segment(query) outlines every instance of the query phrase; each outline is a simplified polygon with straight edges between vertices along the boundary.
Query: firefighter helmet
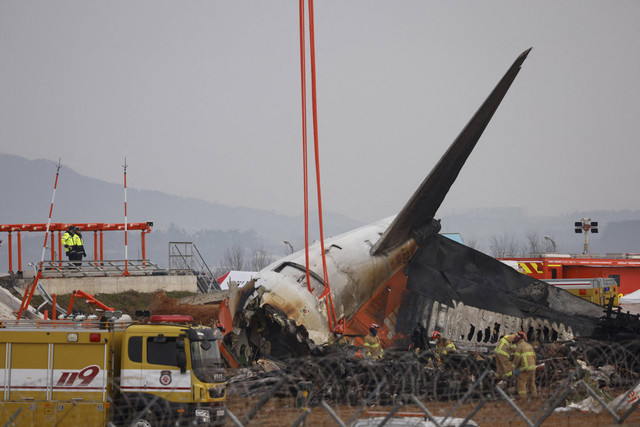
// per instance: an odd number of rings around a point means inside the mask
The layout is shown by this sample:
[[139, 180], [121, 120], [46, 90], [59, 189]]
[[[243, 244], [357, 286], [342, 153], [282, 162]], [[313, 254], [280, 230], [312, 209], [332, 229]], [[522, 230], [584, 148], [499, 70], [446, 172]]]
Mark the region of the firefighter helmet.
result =
[[525, 332], [521, 331], [519, 331], [514, 338], [513, 342], [516, 343], [517, 343], [523, 340], [526, 340], [526, 336]]
[[435, 340], [442, 335], [441, 334], [439, 331], [433, 331], [432, 336], [431, 334], [431, 339]]

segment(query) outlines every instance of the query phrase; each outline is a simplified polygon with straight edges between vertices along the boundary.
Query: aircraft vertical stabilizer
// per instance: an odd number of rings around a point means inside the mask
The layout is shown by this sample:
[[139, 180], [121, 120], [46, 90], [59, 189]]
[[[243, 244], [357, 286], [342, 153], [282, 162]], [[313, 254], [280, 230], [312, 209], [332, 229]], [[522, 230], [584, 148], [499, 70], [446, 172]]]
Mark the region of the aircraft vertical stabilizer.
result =
[[[443, 156], [410, 199], [383, 235], [371, 249], [371, 255], [377, 255], [404, 242], [421, 228], [432, 223], [435, 214], [467, 159], [518, 73], [524, 61], [531, 50], [531, 48], [522, 53], [515, 61], [482, 105], [457, 137]], [[438, 230], [440, 225], [433, 224]]]

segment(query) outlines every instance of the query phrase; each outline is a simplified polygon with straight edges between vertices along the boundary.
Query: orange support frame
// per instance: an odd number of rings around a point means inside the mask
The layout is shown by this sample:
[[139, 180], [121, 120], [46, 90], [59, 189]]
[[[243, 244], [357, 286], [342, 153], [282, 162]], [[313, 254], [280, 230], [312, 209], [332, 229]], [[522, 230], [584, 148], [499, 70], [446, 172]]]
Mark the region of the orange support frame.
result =
[[87, 303], [95, 305], [100, 308], [106, 311], [115, 311], [115, 308], [109, 307], [97, 300], [96, 300], [94, 296], [85, 292], [81, 290], [73, 291], [67, 313], [68, 314], [72, 313], [73, 306], [76, 295], [85, 299]]
[[[79, 227], [81, 231], [94, 231], [94, 258], [97, 260], [104, 260], [103, 239], [103, 231], [124, 231], [125, 227], [124, 223], [53, 223], [48, 227], [51, 234], [51, 261], [54, 261], [56, 256], [54, 234], [57, 230], [58, 234], [58, 256], [61, 261], [64, 255], [63, 249], [61, 241], [63, 234], [71, 224]], [[22, 271], [22, 251], [21, 232], [46, 232], [46, 224], [42, 223], [34, 224], [0, 224], [0, 232], [8, 232], [8, 249], [9, 273], [13, 273], [13, 255], [12, 232], [17, 232], [17, 249], [18, 271]], [[151, 232], [153, 227], [153, 221], [126, 224], [127, 230], [137, 230], [141, 231], [141, 244], [142, 258], [146, 260], [146, 246], [145, 235]], [[98, 239], [99, 241], [99, 258], [98, 255]], [[99, 231], [99, 240], [96, 236]]]

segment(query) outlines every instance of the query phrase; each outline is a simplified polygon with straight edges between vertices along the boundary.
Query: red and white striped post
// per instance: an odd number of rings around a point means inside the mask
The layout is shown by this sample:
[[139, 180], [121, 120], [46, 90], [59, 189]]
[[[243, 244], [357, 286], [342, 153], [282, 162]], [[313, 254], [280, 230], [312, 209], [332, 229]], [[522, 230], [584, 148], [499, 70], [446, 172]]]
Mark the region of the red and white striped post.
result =
[[[38, 281], [42, 274], [42, 269], [46, 248], [54, 203], [59, 173], [61, 166], [61, 158], [59, 158], [59, 162], [57, 168], [53, 191], [49, 214], [46, 229], [40, 264], [32, 285], [26, 287], [20, 309], [17, 314], [17, 319], [20, 319], [23, 311], [26, 310], [29, 305], [37, 285]], [[54, 245], [53, 238], [51, 244]]]
[[129, 276], [128, 267], [128, 253], [127, 220], [127, 192], [126, 175], [127, 165], [125, 156], [123, 168], [124, 170], [124, 222], [125, 244], [125, 269], [124, 276]]

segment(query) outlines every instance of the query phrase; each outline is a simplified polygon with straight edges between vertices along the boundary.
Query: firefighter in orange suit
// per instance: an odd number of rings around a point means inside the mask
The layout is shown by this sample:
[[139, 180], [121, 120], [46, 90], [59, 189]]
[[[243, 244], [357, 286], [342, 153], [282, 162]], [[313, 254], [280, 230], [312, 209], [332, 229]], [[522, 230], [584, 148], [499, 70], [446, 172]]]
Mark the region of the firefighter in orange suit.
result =
[[496, 365], [496, 379], [498, 380], [509, 379], [512, 375], [511, 356], [514, 356], [516, 345], [514, 344], [514, 340], [517, 334], [511, 334], [501, 337], [498, 344], [494, 350], [495, 361]]
[[446, 356], [448, 353], [456, 351], [456, 347], [455, 346], [450, 339], [443, 337], [439, 331], [434, 331], [431, 336], [432, 340], [436, 340], [436, 359], [439, 364], [443, 364]]
[[517, 399], [525, 399], [528, 391], [531, 398], [537, 398], [537, 391], [535, 383], [536, 356], [532, 345], [527, 342], [525, 333], [520, 331], [513, 340], [516, 345], [513, 362], [513, 368], [517, 373]]
[[384, 353], [380, 339], [377, 335], [379, 327], [379, 325], [375, 323], [372, 323], [369, 329], [369, 333], [364, 337], [364, 344], [366, 356], [375, 359], [381, 359]]

